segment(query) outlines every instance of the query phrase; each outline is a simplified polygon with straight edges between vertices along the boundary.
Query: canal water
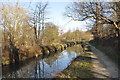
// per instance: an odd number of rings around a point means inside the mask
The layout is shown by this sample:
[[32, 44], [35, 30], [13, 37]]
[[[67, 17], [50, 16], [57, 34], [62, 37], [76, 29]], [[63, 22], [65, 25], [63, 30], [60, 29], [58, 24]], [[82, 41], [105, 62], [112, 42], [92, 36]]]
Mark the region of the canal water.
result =
[[[8, 69], [3, 70], [3, 78], [54, 78], [56, 74], [60, 73], [62, 71], [67, 68], [70, 64], [77, 56], [81, 54], [81, 47], [80, 45], [77, 45], [70, 47], [63, 51], [62, 52], [54, 53], [48, 57], [42, 59], [38, 59], [30, 62], [30, 63], [25, 65], [21, 67], [17, 65]], [[6, 70], [8, 71], [5, 71]]]

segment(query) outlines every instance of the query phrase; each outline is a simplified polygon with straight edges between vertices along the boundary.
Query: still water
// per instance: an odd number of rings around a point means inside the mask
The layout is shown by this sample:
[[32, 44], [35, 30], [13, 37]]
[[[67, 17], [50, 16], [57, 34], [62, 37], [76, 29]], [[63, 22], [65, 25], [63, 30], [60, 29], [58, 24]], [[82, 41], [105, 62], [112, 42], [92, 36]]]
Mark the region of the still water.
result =
[[20, 67], [16, 65], [17, 69], [15, 71], [12, 67], [11, 70], [3, 71], [3, 78], [51, 78], [55, 77], [55, 75], [59, 73], [68, 67], [68, 64], [69, 66], [71, 62], [79, 55], [80, 55], [81, 51], [81, 49], [80, 45], [75, 45], [75, 46], [67, 48], [66, 50], [62, 51], [63, 52], [54, 53], [50, 56], [46, 58], [42, 59], [38, 59], [34, 61], [33, 61], [30, 63], [21, 67]]

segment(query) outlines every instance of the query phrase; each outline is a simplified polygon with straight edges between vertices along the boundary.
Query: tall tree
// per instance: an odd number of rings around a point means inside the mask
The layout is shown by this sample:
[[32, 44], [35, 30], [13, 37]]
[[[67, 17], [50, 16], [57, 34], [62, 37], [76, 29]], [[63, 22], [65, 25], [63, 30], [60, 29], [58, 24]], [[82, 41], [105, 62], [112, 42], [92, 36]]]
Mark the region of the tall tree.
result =
[[115, 3], [101, 2], [74, 2], [73, 4], [72, 2], [72, 6], [68, 6], [67, 9], [69, 11], [66, 11], [66, 15], [69, 17], [70, 17], [74, 20], [83, 21], [87, 19], [94, 21], [95, 21], [96, 30], [96, 34], [98, 37], [98, 29], [97, 29], [99, 24], [110, 24], [114, 25], [114, 26], [117, 30], [118, 33], [117, 33], [119, 37], [120, 33], [119, 34], [120, 29], [120, 25], [119, 27], [120, 21], [119, 19], [115, 20], [114, 18], [111, 18], [111, 16], [114, 12], [116, 15], [115, 15], [118, 19], [119, 17], [118, 18], [119, 14], [119, 8], [120, 10], [119, 6], [119, 2]]
[[48, 4], [48, 3], [39, 2], [39, 4], [38, 2], [34, 10], [33, 11], [33, 16], [31, 22], [33, 23], [35, 35], [36, 36], [35, 39], [36, 37], [36, 42], [38, 42], [38, 41], [41, 37], [43, 35], [42, 32], [44, 30], [45, 26], [45, 22], [44, 22], [46, 18], [45, 15]]
[[10, 51], [9, 55], [10, 59], [10, 63], [14, 63], [12, 62], [15, 61], [15, 63], [19, 63], [19, 57], [18, 50], [16, 46], [17, 42], [17, 38], [21, 35], [22, 35], [22, 32], [21, 32], [24, 27], [23, 26], [24, 24], [28, 24], [27, 23], [29, 16], [24, 8], [21, 8], [17, 3], [15, 6], [5, 5], [0, 6], [0, 16], [1, 20], [0, 22], [3, 28], [4, 28], [4, 33], [7, 35], [8, 39], [7, 37], [9, 44]]

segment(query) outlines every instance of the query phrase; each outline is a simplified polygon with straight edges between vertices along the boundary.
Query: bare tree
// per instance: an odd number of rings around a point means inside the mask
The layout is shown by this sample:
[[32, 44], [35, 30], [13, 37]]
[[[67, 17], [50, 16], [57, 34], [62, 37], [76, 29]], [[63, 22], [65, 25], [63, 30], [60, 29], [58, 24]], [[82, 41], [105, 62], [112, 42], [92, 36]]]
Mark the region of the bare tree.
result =
[[[115, 3], [99, 2], [74, 2], [72, 6], [69, 6], [67, 7], [68, 11], [66, 13], [67, 16], [72, 18], [73, 20], [82, 21], [88, 19], [93, 20], [91, 21], [95, 21], [96, 25], [96, 27], [97, 29], [97, 25], [100, 23], [105, 24], [110, 24], [114, 25], [114, 26], [119, 32], [120, 28], [119, 25], [120, 21], [119, 18], [120, 20], [119, 16], [118, 18], [119, 14], [119, 8], [120, 10], [119, 6], [119, 2]], [[116, 20], [114, 19], [109, 16], [113, 14], [113, 13], [117, 14], [113, 16], [116, 16], [118, 19]], [[119, 33], [118, 34], [119, 36]]]
[[34, 26], [34, 30], [36, 38], [36, 42], [38, 42], [39, 38], [40, 40], [41, 38], [43, 34], [44, 33], [42, 33], [45, 27], [44, 24], [46, 22], [44, 22], [46, 18], [45, 19], [45, 14], [48, 4], [49, 3], [42, 4], [44, 3], [41, 2], [37, 3], [37, 4], [35, 8], [35, 10], [33, 10], [33, 15], [32, 22]]
[[10, 63], [14, 63], [12, 62], [15, 61], [15, 63], [19, 63], [19, 57], [18, 50], [16, 44], [17, 46], [17, 39], [21, 34], [22, 36], [22, 32], [21, 32], [23, 28], [23, 26], [25, 23], [26, 25], [29, 17], [28, 14], [27, 14], [25, 9], [20, 7], [18, 4], [18, 2], [15, 6], [5, 5], [0, 6], [1, 10], [0, 8], [0, 12], [1, 22], [0, 22], [4, 29], [4, 33], [6, 34], [7, 40], [9, 43], [10, 52], [9, 55], [10, 59]]

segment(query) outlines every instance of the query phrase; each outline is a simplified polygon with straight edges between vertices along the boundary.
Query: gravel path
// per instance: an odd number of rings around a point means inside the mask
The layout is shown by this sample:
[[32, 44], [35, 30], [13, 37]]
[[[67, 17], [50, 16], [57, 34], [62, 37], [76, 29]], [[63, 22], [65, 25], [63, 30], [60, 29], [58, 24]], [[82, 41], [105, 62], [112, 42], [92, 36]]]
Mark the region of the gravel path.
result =
[[93, 69], [92, 71], [96, 78], [120, 78], [120, 75], [118, 70], [118, 66], [112, 61], [103, 53], [99, 50], [97, 49], [93, 46], [89, 44], [92, 52], [91, 51], [92, 56], [90, 57], [92, 57]]

